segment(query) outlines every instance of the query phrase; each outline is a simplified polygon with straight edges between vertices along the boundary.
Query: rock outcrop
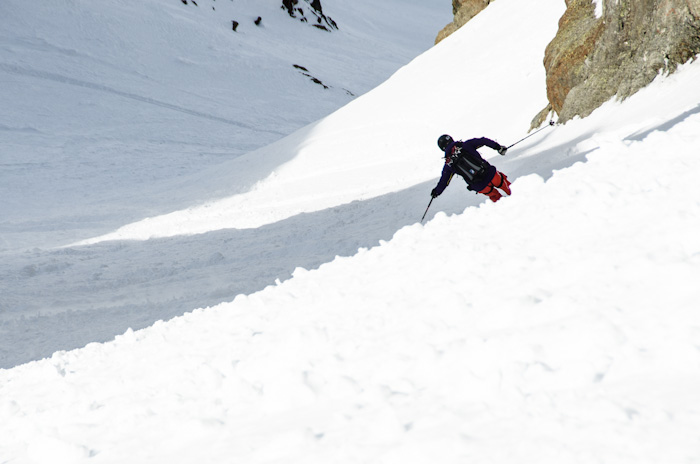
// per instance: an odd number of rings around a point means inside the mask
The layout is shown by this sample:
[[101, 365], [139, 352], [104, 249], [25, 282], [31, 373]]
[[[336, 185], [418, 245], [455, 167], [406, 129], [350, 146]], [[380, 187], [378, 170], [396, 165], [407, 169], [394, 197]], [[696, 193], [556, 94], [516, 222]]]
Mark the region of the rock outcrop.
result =
[[438, 34], [435, 41], [435, 45], [465, 24], [495, 0], [453, 0], [452, 2], [454, 19], [453, 22], [444, 27]]
[[[315, 27], [323, 30], [330, 31], [338, 28], [337, 24], [328, 16], [324, 14], [320, 0], [302, 0], [301, 5], [299, 0], [282, 0], [282, 8], [287, 10], [290, 17], [299, 19], [303, 22], [309, 22]], [[305, 8], [302, 4], [306, 4]]]
[[660, 73], [671, 73], [681, 64], [695, 58], [700, 52], [700, 0], [596, 0], [599, 5], [590, 0], [566, 0], [567, 10], [560, 20], [558, 33], [546, 49], [544, 61], [549, 105], [533, 121], [533, 128], [544, 122], [551, 110], [557, 114], [560, 122], [565, 122], [576, 116], [584, 117], [613, 97], [623, 100], [647, 85]]

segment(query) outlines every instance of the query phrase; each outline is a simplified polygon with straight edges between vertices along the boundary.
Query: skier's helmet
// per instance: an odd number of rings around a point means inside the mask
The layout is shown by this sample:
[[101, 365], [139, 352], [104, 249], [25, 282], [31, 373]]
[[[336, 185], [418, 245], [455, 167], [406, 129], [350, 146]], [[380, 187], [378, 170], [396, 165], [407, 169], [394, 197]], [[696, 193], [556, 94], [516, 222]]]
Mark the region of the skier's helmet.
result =
[[439, 137], [437, 142], [439, 147], [442, 151], [445, 151], [448, 146], [452, 143], [453, 143], [453, 139], [450, 135], [444, 134]]

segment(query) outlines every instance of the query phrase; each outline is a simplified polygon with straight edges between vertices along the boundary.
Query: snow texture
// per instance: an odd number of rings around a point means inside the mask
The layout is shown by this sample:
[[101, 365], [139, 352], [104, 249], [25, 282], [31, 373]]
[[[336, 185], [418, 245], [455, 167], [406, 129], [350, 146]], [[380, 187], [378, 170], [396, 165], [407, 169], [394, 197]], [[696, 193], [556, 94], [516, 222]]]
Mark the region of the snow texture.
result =
[[596, 18], [600, 18], [603, 16], [604, 0], [593, 0], [593, 3], [595, 7], [595, 14]]
[[[700, 172], [700, 62], [689, 63], [622, 102], [610, 101], [589, 117], [544, 130], [512, 148], [504, 158], [486, 148], [481, 152], [511, 178], [513, 195], [494, 204], [466, 190], [458, 178], [433, 202], [423, 225], [419, 222], [442, 167], [436, 137], [446, 132], [459, 139], [486, 135], [507, 146], [520, 138], [545, 99], [542, 51], [555, 32], [564, 2], [499, 0], [454, 34], [416, 58], [384, 82], [308, 125], [289, 112], [236, 116], [213, 102], [238, 86], [213, 78], [191, 94], [175, 92], [177, 85], [146, 87], [157, 71], [116, 59], [125, 49], [114, 37], [100, 46], [112, 49], [111, 72], [137, 80], [133, 87], [87, 66], [80, 40], [66, 44], [37, 25], [29, 32], [19, 26], [0, 38], [0, 91], [12, 110], [1, 115], [4, 208], [0, 298], [2, 347], [6, 368], [0, 372], [0, 462], [14, 463], [427, 463], [695, 463], [700, 461], [700, 202], [695, 180]], [[340, 25], [331, 35], [290, 20], [295, 35], [318, 34], [358, 52], [345, 69], [377, 59], [381, 46], [361, 48], [354, 38], [401, 33], [377, 27], [370, 2], [358, 2], [368, 15], [346, 13], [341, 2], [326, 2], [323, 10]], [[278, 116], [289, 135], [234, 154], [235, 138], [251, 143]], [[171, 16], [157, 24], [197, 28], [199, 23], [173, 2]], [[117, 2], [108, 18], [145, 11], [161, 2]], [[309, 84], [302, 120], [328, 110], [312, 93], [326, 90]], [[28, 5], [5, 1], [0, 12], [28, 22]], [[174, 53], [146, 31], [142, 39], [160, 52], [152, 57], [168, 61]], [[189, 113], [124, 97], [127, 93], [188, 109]], [[221, 64], [193, 53], [204, 76]], [[232, 136], [230, 123], [196, 114], [245, 123], [250, 131]], [[102, 16], [102, 9], [71, 2], [80, 14]], [[82, 331], [95, 337], [82, 349], [70, 349]], [[130, 175], [158, 178], [136, 191]], [[35, 23], [51, 19], [52, 3], [45, 2]], [[217, 155], [187, 164], [191, 156], [215, 148]], [[72, 51], [62, 69], [57, 50]], [[340, 82], [344, 72], [334, 70], [327, 82]], [[206, 127], [206, 135], [187, 128], [188, 123]], [[164, 162], [174, 148], [181, 154]]]

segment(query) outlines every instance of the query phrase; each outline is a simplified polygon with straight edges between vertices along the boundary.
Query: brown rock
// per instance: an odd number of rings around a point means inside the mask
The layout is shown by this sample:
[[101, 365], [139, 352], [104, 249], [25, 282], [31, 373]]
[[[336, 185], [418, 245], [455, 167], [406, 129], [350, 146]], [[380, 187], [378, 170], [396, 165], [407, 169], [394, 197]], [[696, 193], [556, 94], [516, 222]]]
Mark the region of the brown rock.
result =
[[[465, 24], [495, 0], [452, 0], [454, 21], [443, 28], [438, 34], [435, 41], [435, 45], [454, 32]], [[695, 1], [700, 1], [700, 0], [692, 0]]]
[[622, 100], [630, 96], [648, 84], [660, 73], [671, 73], [680, 65], [700, 54], [700, 0], [631, 0], [605, 1], [602, 18], [596, 18], [592, 0], [568, 0], [566, 12], [560, 21], [558, 33], [546, 49], [544, 63], [547, 75], [547, 96], [552, 108], [559, 116], [559, 122], [565, 122], [576, 116], [584, 117], [614, 96]]

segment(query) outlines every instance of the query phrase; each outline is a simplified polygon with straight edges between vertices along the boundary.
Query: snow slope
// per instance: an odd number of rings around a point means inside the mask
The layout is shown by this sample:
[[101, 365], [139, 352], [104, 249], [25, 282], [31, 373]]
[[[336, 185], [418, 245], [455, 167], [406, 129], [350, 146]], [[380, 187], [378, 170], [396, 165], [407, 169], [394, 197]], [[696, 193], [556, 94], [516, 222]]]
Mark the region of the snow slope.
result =
[[[208, 183], [192, 181], [191, 175], [271, 143], [324, 116], [381, 83], [398, 68], [432, 45], [435, 29], [450, 19], [449, 7], [439, 8], [440, 1], [383, 2], [383, 7], [366, 0], [352, 3], [329, 0], [324, 11], [340, 25], [337, 31], [326, 33], [289, 17], [278, 1], [230, 0], [203, 0], [185, 7], [180, 0], [118, 0], [106, 3], [4, 0], [0, 6], [0, 72], [3, 80], [0, 97], [8, 109], [0, 117], [4, 170], [2, 190], [0, 251], [62, 245], [78, 238], [88, 238], [149, 215], [162, 214], [240, 187], [227, 178], [206, 176]], [[316, 84], [294, 65], [302, 67], [329, 88]], [[388, 13], [402, 10], [405, 15], [399, 23]], [[234, 18], [241, 23], [236, 33], [230, 29]], [[259, 27], [252, 22], [260, 15], [263, 19]]]
[[[103, 272], [113, 272], [113, 257], [140, 263], [144, 287], [165, 292], [203, 285], [197, 278], [182, 280], [172, 262], [207, 276], [238, 252], [251, 267], [300, 261], [291, 278], [212, 306], [78, 350], [57, 352], [50, 358], [0, 371], [0, 462], [169, 462], [321, 463], [534, 462], [690, 463], [700, 460], [700, 312], [700, 195], [694, 187], [700, 164], [696, 149], [700, 138], [700, 62], [690, 63], [672, 76], [664, 76], [623, 103], [610, 101], [588, 118], [545, 130], [492, 161], [513, 179], [513, 196], [493, 205], [467, 191], [457, 179], [433, 204], [425, 225], [418, 224], [441, 166], [434, 140], [444, 131], [459, 137], [489, 135], [508, 145], [519, 138], [544, 101], [540, 51], [553, 34], [564, 6], [553, 0], [527, 6], [517, 0], [499, 0], [462, 29], [408, 65], [382, 85], [328, 117], [268, 147], [219, 166], [218, 174], [252, 182], [257, 193], [237, 205], [244, 217], [219, 220], [247, 189], [188, 209], [134, 223], [115, 232], [123, 241], [102, 241], [36, 253], [69, 264], [75, 275], [89, 276], [91, 261], [108, 265]], [[311, 269], [302, 263], [310, 256], [357, 246], [362, 249]], [[276, 157], [287, 164], [260, 167], [252, 162]], [[511, 52], [523, 63], [508, 70], [503, 56]], [[279, 209], [269, 200], [276, 192], [287, 204]], [[447, 57], [460, 57], [448, 72], [444, 70]], [[91, 283], [81, 296], [102, 288]]]
[[[296, 265], [314, 267], [338, 255], [357, 251], [357, 238], [341, 249], [332, 242], [311, 253], [302, 249], [292, 254], [273, 245], [286, 240], [291, 228], [279, 227], [269, 232], [267, 244], [258, 234], [229, 232], [192, 243], [159, 242], [143, 247], [124, 243], [59, 250], [54, 248], [109, 232], [127, 223], [246, 190], [259, 174], [282, 162], [278, 156], [270, 161], [247, 157], [260, 166], [245, 166], [246, 173], [230, 172], [226, 162], [272, 142], [324, 116], [377, 85], [433, 43], [435, 32], [451, 19], [450, 5], [440, 8], [441, 1], [324, 2], [325, 12], [340, 28], [326, 33], [289, 17], [278, 2], [204, 0], [185, 6], [178, 0], [117, 1], [105, 3], [6, 0], [0, 3], [0, 101], [9, 103], [0, 114], [0, 308], [0, 369], [47, 356], [57, 350], [81, 347], [92, 341], [106, 341], [130, 328], [139, 329], [199, 307], [230, 300], [238, 293], [256, 291], [280, 278], [287, 278]], [[316, 84], [293, 64], [302, 66], [329, 88]], [[388, 239], [396, 228], [390, 224], [380, 233]], [[241, 23], [234, 34], [231, 19]], [[395, 12], [405, 13], [400, 22], [395, 20]], [[262, 16], [260, 28], [252, 22]]]

